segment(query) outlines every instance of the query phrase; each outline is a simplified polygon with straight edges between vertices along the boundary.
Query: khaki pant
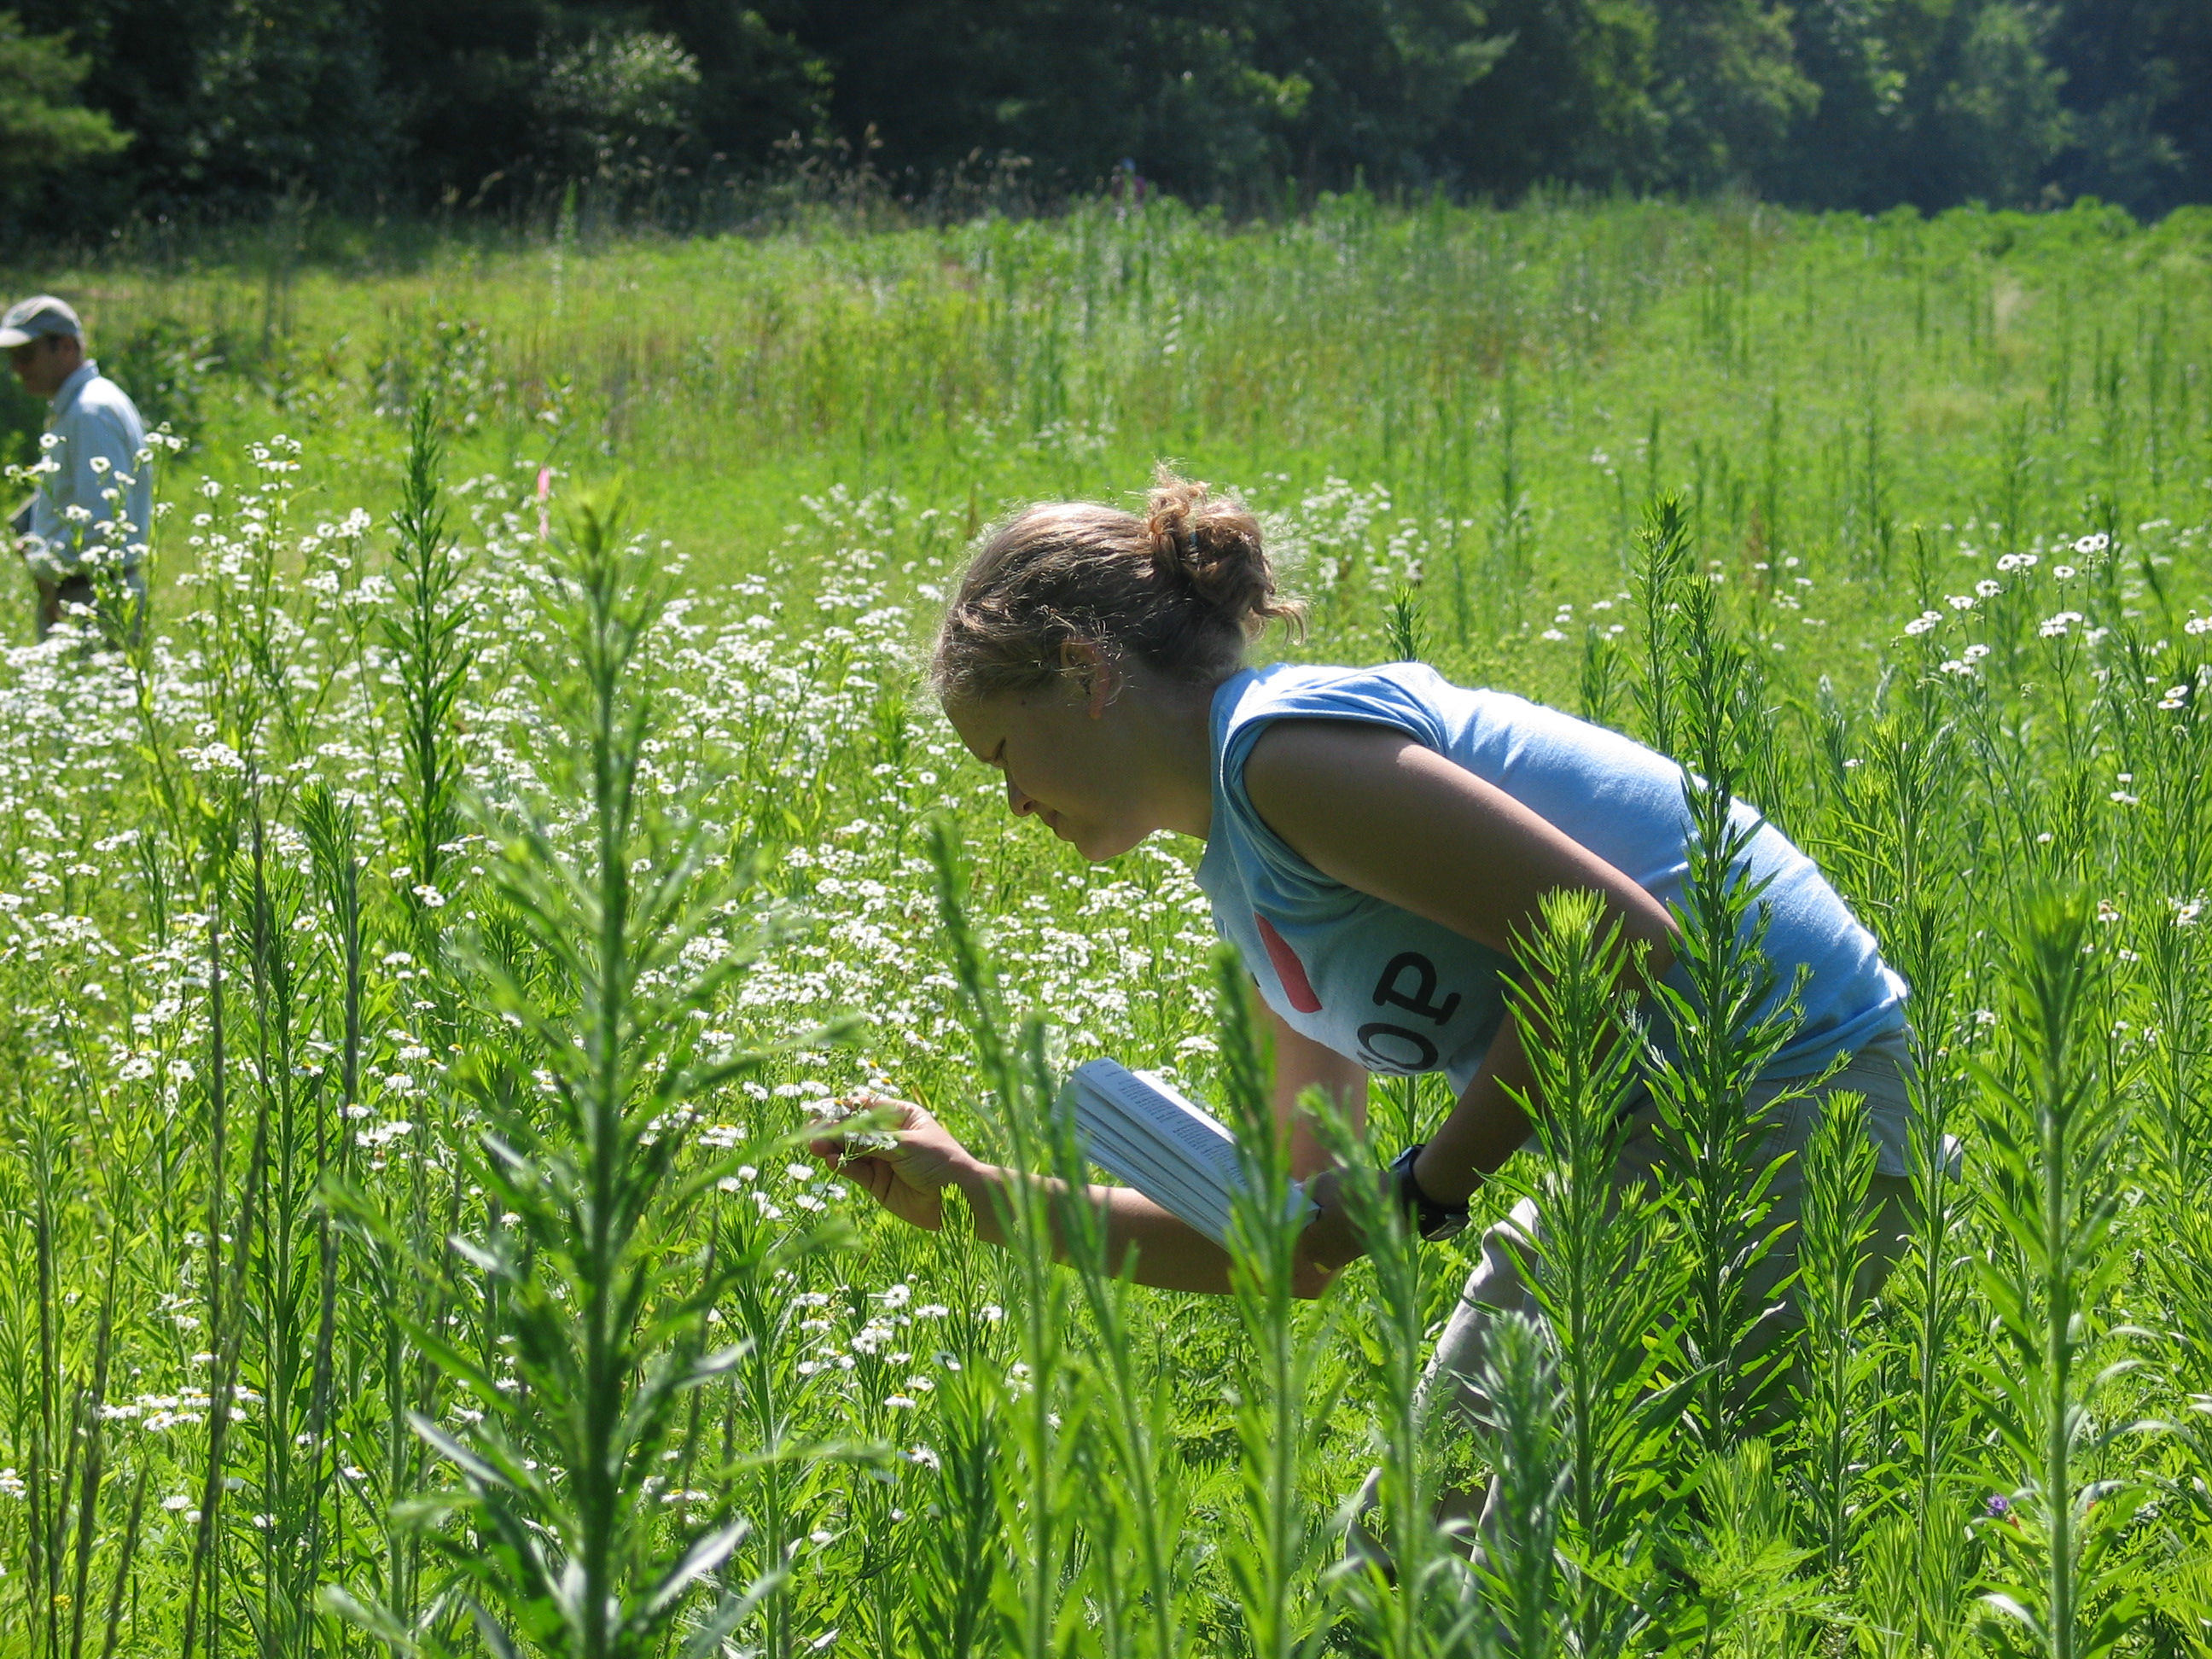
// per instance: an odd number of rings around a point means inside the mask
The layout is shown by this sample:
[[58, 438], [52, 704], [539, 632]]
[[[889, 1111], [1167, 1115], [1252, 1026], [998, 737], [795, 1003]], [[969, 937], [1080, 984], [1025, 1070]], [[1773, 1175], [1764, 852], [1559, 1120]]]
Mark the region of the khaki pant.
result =
[[[1909, 1146], [1911, 1117], [1906, 1084], [1911, 1059], [1901, 1032], [1868, 1044], [1822, 1086], [1773, 1110], [1776, 1120], [1757, 1153], [1762, 1164], [1785, 1152], [1791, 1155], [1771, 1182], [1769, 1228], [1790, 1224], [1751, 1276], [1750, 1297], [1765, 1304], [1741, 1356], [1752, 1358], [1790, 1339], [1803, 1320], [1793, 1297], [1776, 1288], [1796, 1269], [1805, 1150], [1821, 1120], [1826, 1096], [1842, 1090], [1863, 1094], [1877, 1160], [1869, 1194], [1876, 1224], [1862, 1290], [1871, 1294], [1901, 1252], [1911, 1192]], [[1516, 1266], [1510, 1241], [1540, 1239], [1543, 1221], [1533, 1200], [1524, 1200], [1483, 1236], [1477, 1260], [1424, 1373], [1420, 1399], [1424, 1417], [1441, 1408], [1454, 1412], [1480, 1442], [1491, 1406], [1480, 1386], [1491, 1334], [1501, 1315], [1516, 1313], [1540, 1322], [1543, 1318]], [[1649, 1189], [1661, 1160], [1655, 1104], [1644, 1095], [1632, 1110], [1633, 1130], [1614, 1169], [1614, 1190]], [[1447, 1492], [1439, 1499], [1439, 1522], [1469, 1521], [1483, 1505], [1483, 1492]], [[1747, 1110], [1762, 1115], [1792, 1084], [1786, 1080], [1759, 1085], [1748, 1094]], [[1357, 1508], [1363, 1518], [1372, 1511], [1379, 1486], [1379, 1471], [1369, 1475]], [[1376, 1548], [1364, 1524], [1355, 1528], [1352, 1547], [1364, 1554]]]

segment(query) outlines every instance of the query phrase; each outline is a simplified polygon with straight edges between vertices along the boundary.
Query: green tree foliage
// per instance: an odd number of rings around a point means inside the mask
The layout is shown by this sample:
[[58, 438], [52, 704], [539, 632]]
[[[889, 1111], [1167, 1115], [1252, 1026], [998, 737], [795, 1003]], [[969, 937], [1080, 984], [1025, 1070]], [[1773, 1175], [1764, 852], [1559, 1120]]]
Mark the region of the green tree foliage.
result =
[[122, 149], [128, 141], [105, 113], [84, 107], [77, 101], [78, 90], [89, 66], [85, 59], [70, 54], [60, 38], [27, 34], [15, 14], [0, 12], [0, 195], [13, 195], [29, 183]]
[[757, 161], [791, 131], [818, 125], [821, 77], [816, 61], [751, 9], [690, 0], [641, 7], [522, 0], [454, 5], [404, 0], [26, 0], [27, 25], [67, 32], [89, 62], [86, 100], [137, 137], [126, 168], [106, 193], [50, 204], [50, 217], [71, 225], [105, 224], [131, 212], [239, 211], [290, 193], [345, 212], [535, 204], [555, 199], [570, 180], [607, 180], [619, 186], [704, 172], [731, 157]]
[[[2040, 201], [2055, 163], [2069, 151], [2076, 117], [2062, 100], [2068, 76], [2049, 52], [2052, 14], [2049, 8], [2017, 0], [1813, 0], [1797, 15], [1801, 61], [1820, 89], [1820, 105], [1795, 132], [1784, 161], [1766, 181], [1780, 195], [1875, 211], [1903, 200], [1933, 207], [1974, 198], [2001, 206], [2030, 206]], [[2138, 195], [2134, 204], [2149, 210], [2159, 204]]]
[[70, 223], [109, 222], [131, 210], [170, 212], [186, 204], [267, 199], [292, 190], [335, 204], [373, 197], [392, 148], [392, 103], [364, 11], [338, 0], [32, 0], [21, 9], [27, 25], [68, 31], [90, 63], [85, 97], [135, 137], [125, 166], [64, 198], [63, 215]]
[[898, 195], [957, 202], [963, 176], [1020, 177], [1042, 202], [1135, 179], [1245, 211], [1355, 186], [1513, 198], [1540, 186], [1693, 192], [1735, 188], [1796, 204], [1869, 211], [1978, 202], [2029, 208], [2094, 194], [2146, 216], [2212, 195], [2212, 105], [2191, 92], [2212, 82], [2212, 9], [2197, 0], [20, 0], [21, 24], [0, 27], [10, 178], [48, 174], [58, 143], [82, 156], [130, 149], [48, 194], [32, 222], [82, 232], [160, 214], [254, 218], [276, 199], [351, 213], [447, 210], [550, 216], [575, 185], [594, 208], [682, 222], [741, 183], [811, 155]]
[[1508, 194], [1542, 178], [1602, 189], [1649, 185], [1664, 122], [1653, 93], [1658, 17], [1645, 0], [1502, 0], [1492, 10], [1493, 23], [1512, 44], [1504, 66], [1457, 112], [1450, 134], [1471, 182], [1481, 189]]
[[672, 34], [599, 31], [544, 62], [544, 72], [533, 101], [540, 125], [540, 153], [550, 170], [567, 177], [643, 182], [657, 174], [695, 131], [695, 104], [702, 80], [697, 61]]
[[2212, 9], [2199, 0], [2109, 0], [2095, 7], [2073, 5], [2062, 13], [2051, 37], [2051, 56], [2067, 70], [2066, 98], [2077, 114], [2072, 149], [2061, 163], [2058, 176], [2063, 185], [2133, 204], [2204, 199], [2212, 191], [2212, 102], [2203, 93], [2212, 82]]
[[[1194, 8], [1129, 3], [1077, 9], [1062, 0], [815, 0], [793, 25], [830, 67], [833, 122], [853, 139], [872, 128], [886, 171], [925, 180], [976, 153], [1016, 152], [1078, 186], [1100, 179], [1123, 157], [1169, 188], [1248, 205], [1271, 200], [1285, 178], [1310, 188], [1424, 186], [1513, 196], [1549, 181], [1601, 189], [1704, 191], [1733, 185], [1800, 204], [1877, 211], [1904, 201], [1930, 210], [1968, 200], [2022, 207], [2091, 190], [2148, 213], [2212, 192], [2212, 131], [2179, 93], [2212, 65], [2212, 25], [2190, 0], [2138, 0], [2128, 6], [2016, 0], [1363, 0], [1324, 7], [1304, 0], [1211, 0]], [[2118, 34], [2100, 18], [2124, 13]]]
[[1656, 39], [1657, 97], [1666, 121], [1664, 136], [1670, 183], [1702, 189], [1757, 178], [1760, 159], [1784, 141], [1796, 120], [1817, 105], [1820, 88], [1803, 76], [1796, 62], [1788, 11], [1765, 0], [1661, 0]]

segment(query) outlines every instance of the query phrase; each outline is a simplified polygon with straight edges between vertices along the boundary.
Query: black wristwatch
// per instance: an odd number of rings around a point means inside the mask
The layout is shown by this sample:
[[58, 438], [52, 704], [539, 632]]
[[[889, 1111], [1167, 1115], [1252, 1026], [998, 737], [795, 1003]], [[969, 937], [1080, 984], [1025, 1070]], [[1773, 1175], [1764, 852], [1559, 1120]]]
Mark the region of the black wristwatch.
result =
[[1471, 1212], [1465, 1200], [1451, 1206], [1432, 1200], [1420, 1186], [1413, 1168], [1426, 1143], [1414, 1143], [1406, 1147], [1389, 1166], [1397, 1195], [1419, 1238], [1431, 1242], [1450, 1237], [1465, 1229]]

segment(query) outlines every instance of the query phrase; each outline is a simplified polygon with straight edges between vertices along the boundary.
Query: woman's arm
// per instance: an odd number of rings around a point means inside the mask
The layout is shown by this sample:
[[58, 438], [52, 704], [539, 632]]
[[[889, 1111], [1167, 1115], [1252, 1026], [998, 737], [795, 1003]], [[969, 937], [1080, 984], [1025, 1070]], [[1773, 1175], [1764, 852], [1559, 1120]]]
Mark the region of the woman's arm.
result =
[[1267, 1012], [1273, 1036], [1273, 1066], [1271, 1101], [1275, 1120], [1290, 1135], [1291, 1176], [1304, 1181], [1328, 1168], [1333, 1160], [1315, 1135], [1308, 1115], [1298, 1109], [1301, 1099], [1309, 1087], [1323, 1089], [1354, 1127], [1363, 1127], [1366, 1119], [1369, 1073], [1364, 1066], [1297, 1031], [1270, 1008]]
[[[1510, 956], [1538, 923], [1542, 896], [1558, 889], [1586, 889], [1599, 893], [1626, 945], [1644, 945], [1640, 976], [1646, 986], [1664, 974], [1673, 959], [1674, 926], [1663, 905], [1627, 876], [1509, 795], [1392, 727], [1342, 720], [1283, 720], [1261, 733], [1245, 765], [1246, 792], [1268, 827], [1323, 873]], [[1415, 1167], [1422, 1189], [1440, 1201], [1463, 1200], [1527, 1138], [1530, 1125], [1506, 1089], [1529, 1091], [1533, 1081], [1510, 1010], [1484, 1062]]]
[[1367, 1115], [1369, 1073], [1364, 1066], [1297, 1031], [1270, 1008], [1267, 1012], [1273, 1030], [1273, 1066], [1271, 1101], [1275, 1120], [1290, 1135], [1291, 1176], [1306, 1183], [1308, 1194], [1320, 1210], [1298, 1237], [1296, 1258], [1297, 1294], [1317, 1297], [1335, 1273], [1362, 1253], [1362, 1245], [1341, 1206], [1335, 1201], [1332, 1157], [1316, 1135], [1310, 1116], [1300, 1106], [1307, 1090], [1318, 1087], [1330, 1096], [1354, 1130], [1364, 1128]]
[[[894, 1215], [929, 1231], [941, 1227], [944, 1192], [951, 1188], [967, 1198], [979, 1237], [1002, 1246], [1001, 1206], [1016, 1173], [980, 1161], [921, 1106], [875, 1095], [860, 1095], [850, 1103], [890, 1115], [896, 1145], [852, 1154], [832, 1127], [809, 1143], [814, 1154]], [[1230, 1291], [1230, 1257], [1222, 1248], [1133, 1189], [1090, 1186], [1084, 1196], [1098, 1207], [1105, 1224], [1109, 1271], [1130, 1271], [1137, 1282], [1164, 1289], [1221, 1294]], [[1319, 1267], [1302, 1264], [1297, 1287], [1302, 1296], [1318, 1296], [1329, 1274]], [[1055, 1194], [1065, 1191], [1063, 1183], [1050, 1179], [1043, 1182]], [[1055, 1238], [1055, 1256], [1065, 1259], [1064, 1244]]]

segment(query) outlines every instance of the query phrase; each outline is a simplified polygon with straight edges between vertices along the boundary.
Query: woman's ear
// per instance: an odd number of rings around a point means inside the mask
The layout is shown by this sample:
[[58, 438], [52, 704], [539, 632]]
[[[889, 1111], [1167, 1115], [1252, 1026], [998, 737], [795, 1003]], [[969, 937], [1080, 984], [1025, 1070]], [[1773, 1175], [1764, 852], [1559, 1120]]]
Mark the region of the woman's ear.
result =
[[1076, 689], [1091, 718], [1099, 718], [1121, 690], [1121, 678], [1112, 661], [1097, 643], [1087, 639], [1075, 638], [1063, 641], [1060, 649], [1061, 667], [1068, 680]]

